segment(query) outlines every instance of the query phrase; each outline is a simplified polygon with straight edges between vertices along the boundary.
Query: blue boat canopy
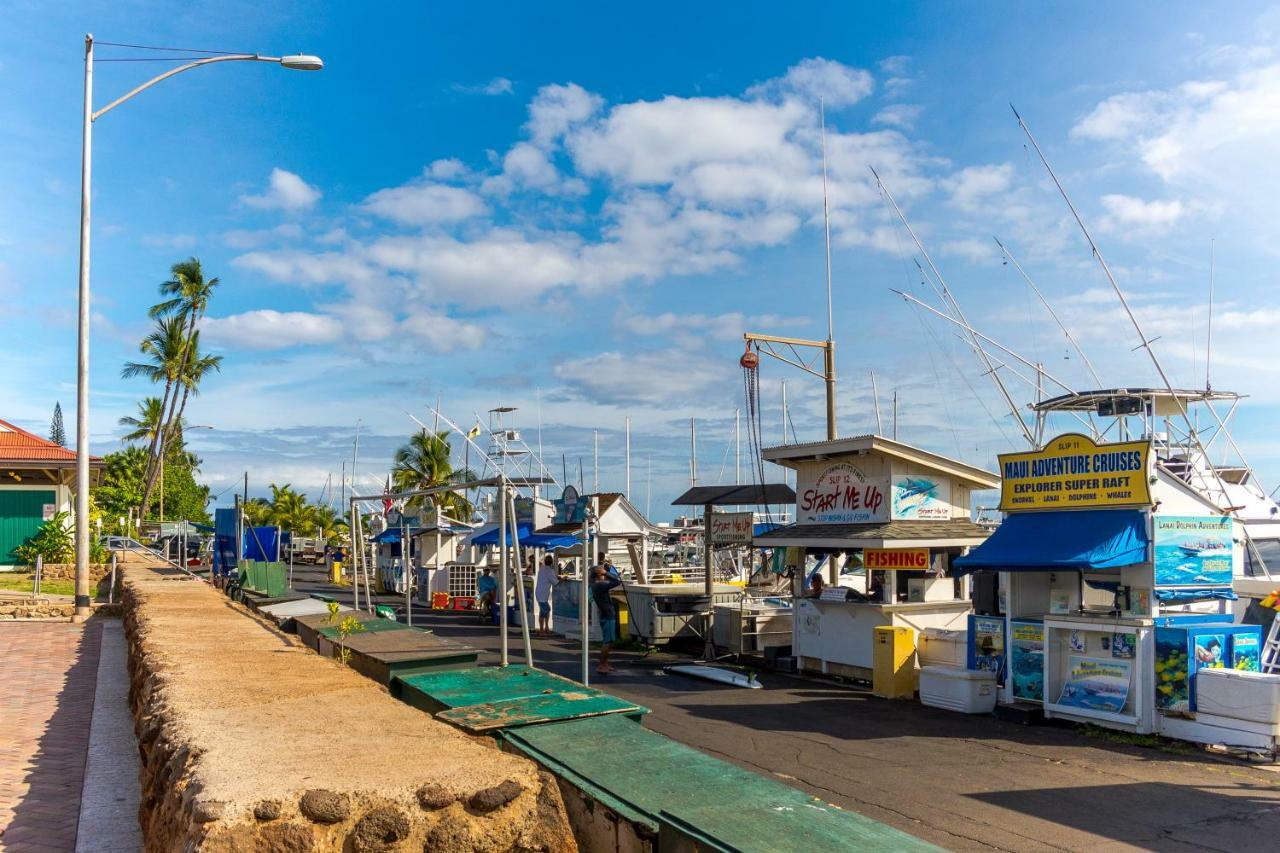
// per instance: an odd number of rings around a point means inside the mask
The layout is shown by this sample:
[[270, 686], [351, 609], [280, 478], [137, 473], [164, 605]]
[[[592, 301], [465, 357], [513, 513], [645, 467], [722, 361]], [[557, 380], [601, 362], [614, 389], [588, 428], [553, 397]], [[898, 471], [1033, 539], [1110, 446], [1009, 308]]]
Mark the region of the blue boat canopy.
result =
[[1111, 569], [1144, 562], [1148, 559], [1148, 540], [1146, 519], [1143, 510], [1125, 509], [1121, 510], [1082, 510], [1011, 513], [987, 540], [967, 554], [952, 561], [959, 574], [984, 569], [1003, 571], [1038, 571]]
[[[538, 533], [533, 530], [532, 523], [522, 522], [517, 525], [518, 542], [521, 547], [527, 547], [547, 549], [565, 548], [574, 546], [578, 544], [578, 539], [572, 535]], [[472, 536], [469, 543], [478, 546], [499, 545], [499, 532], [497, 524], [489, 529]]]

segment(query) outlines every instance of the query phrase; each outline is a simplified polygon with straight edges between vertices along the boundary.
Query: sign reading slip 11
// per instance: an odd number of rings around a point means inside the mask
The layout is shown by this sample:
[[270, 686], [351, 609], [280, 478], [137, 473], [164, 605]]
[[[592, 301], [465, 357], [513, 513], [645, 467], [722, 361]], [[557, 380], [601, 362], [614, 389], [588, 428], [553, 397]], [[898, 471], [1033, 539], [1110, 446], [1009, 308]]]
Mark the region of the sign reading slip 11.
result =
[[1099, 444], [1082, 434], [1065, 434], [1049, 441], [1042, 450], [1000, 455], [1001, 493], [1000, 510], [1007, 511], [1140, 506], [1151, 504], [1149, 478], [1150, 441]]

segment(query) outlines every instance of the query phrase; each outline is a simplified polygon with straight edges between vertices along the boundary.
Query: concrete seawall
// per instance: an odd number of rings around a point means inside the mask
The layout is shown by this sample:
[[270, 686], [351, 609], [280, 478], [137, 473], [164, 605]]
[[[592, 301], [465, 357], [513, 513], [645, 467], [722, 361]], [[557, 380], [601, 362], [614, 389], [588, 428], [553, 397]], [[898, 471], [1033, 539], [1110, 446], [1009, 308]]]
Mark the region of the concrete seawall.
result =
[[385, 690], [333, 660], [322, 659], [202, 583], [176, 572], [131, 565], [124, 567], [124, 621], [129, 647], [130, 698], [142, 758], [140, 818], [148, 850], [273, 850], [574, 851], [576, 847], [555, 780], [528, 761], [496, 750], [487, 739], [472, 738], [393, 699]]

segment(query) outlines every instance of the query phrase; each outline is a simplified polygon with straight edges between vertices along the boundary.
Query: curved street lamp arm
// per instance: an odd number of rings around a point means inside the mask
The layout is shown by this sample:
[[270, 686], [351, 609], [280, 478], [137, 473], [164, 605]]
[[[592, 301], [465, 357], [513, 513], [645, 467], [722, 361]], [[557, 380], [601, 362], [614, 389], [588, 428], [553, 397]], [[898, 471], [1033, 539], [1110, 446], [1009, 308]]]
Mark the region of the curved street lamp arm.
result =
[[91, 120], [95, 121], [104, 114], [145, 90], [166, 79], [182, 72], [211, 63], [226, 61], [250, 61], [279, 62], [281, 58], [264, 56], [257, 54], [233, 54], [213, 57], [198, 60], [172, 69], [149, 80], [102, 108], [92, 113]]

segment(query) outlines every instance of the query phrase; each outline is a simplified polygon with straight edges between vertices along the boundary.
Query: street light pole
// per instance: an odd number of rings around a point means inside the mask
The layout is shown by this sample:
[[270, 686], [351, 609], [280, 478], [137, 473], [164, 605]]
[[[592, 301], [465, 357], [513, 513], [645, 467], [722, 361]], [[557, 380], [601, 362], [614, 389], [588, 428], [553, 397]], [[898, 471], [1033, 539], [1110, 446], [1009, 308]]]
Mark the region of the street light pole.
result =
[[88, 381], [90, 292], [89, 288], [92, 118], [93, 35], [88, 33], [85, 38], [85, 59], [82, 148], [82, 165], [79, 276], [78, 282], [77, 381], [76, 463], [77, 479], [75, 534], [76, 566], [74, 604], [76, 621], [87, 619], [91, 612], [89, 589], [89, 528]]
[[275, 62], [291, 70], [321, 71], [323, 64], [318, 57], [307, 55], [273, 57], [256, 54], [226, 54], [193, 61], [156, 76], [95, 112], [92, 107], [94, 52], [94, 40], [91, 33], [85, 36], [85, 63], [82, 144], [82, 166], [79, 276], [78, 289], [76, 463], [77, 480], [75, 538], [76, 564], [75, 589], [75, 621], [82, 621], [92, 613], [89, 592], [89, 533], [88, 528], [89, 500], [88, 393], [90, 294], [91, 154], [93, 121], [148, 88], [179, 73], [216, 62], [235, 61]]

